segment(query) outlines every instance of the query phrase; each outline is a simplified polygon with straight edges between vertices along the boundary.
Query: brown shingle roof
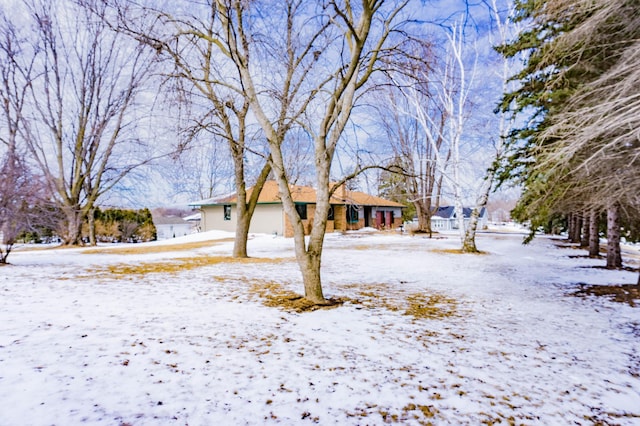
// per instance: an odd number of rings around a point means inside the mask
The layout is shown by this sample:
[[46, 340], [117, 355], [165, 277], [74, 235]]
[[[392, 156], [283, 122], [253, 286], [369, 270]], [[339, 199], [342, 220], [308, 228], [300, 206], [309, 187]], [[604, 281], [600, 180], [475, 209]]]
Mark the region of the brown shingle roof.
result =
[[[398, 203], [357, 191], [342, 190], [344, 188], [338, 188], [331, 199], [331, 204], [352, 204], [370, 206], [399, 207], [405, 207]], [[271, 203], [281, 203], [277, 182], [272, 180], [266, 182], [259, 196], [258, 203], [268, 204]], [[313, 188], [306, 186], [290, 185], [292, 195], [294, 202], [303, 203], [316, 203], [316, 193]], [[215, 198], [189, 203], [193, 206], [231, 204], [235, 204], [237, 199], [235, 194], [219, 198]], [[247, 189], [247, 197], [250, 197], [253, 188]]]

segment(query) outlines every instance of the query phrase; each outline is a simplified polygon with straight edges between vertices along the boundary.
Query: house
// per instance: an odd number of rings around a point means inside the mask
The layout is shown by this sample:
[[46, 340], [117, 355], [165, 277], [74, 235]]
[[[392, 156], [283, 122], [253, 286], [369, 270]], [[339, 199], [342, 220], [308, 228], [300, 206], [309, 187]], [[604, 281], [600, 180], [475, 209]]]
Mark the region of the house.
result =
[[201, 213], [199, 212], [185, 217], [182, 219], [184, 220], [191, 224], [191, 229], [195, 232], [200, 232]]
[[173, 238], [190, 234], [194, 232], [193, 224], [191, 222], [187, 221], [180, 217], [174, 216], [165, 216], [153, 215], [153, 221], [156, 228], [157, 236], [158, 240]]
[[[353, 230], [369, 227], [380, 229], [393, 229], [402, 226], [402, 211], [403, 205], [361, 192], [348, 190], [342, 185], [330, 200], [331, 207], [328, 215], [327, 232]], [[289, 237], [293, 237], [293, 228], [283, 208], [276, 181], [267, 181], [259, 197], [250, 227], [251, 233], [267, 233]], [[236, 194], [224, 197], [207, 199], [190, 203], [190, 206], [199, 208], [201, 212], [201, 220], [200, 224], [202, 231], [217, 230], [234, 231], [236, 222]], [[303, 222], [306, 234], [310, 231], [315, 211], [316, 193], [313, 188], [306, 186], [289, 185], [298, 212]], [[249, 198], [253, 187], [246, 191]]]
[[[454, 206], [445, 206], [443, 207], [439, 207], [431, 218], [432, 231], [458, 230], [458, 222]], [[487, 225], [488, 216], [486, 208], [483, 207], [478, 218], [478, 222], [477, 229], [484, 229]], [[464, 206], [463, 211], [465, 227], [467, 227], [472, 213], [472, 209]]]

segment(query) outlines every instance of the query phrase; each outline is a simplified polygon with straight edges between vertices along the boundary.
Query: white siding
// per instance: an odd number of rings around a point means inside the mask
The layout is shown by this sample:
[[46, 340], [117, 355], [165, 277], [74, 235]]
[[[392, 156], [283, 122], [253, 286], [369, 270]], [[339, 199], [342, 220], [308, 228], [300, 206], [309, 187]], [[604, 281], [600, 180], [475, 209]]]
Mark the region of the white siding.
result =
[[166, 239], [184, 236], [190, 234], [192, 231], [192, 226], [188, 222], [183, 224], [164, 224], [156, 225], [157, 237], [158, 240]]
[[232, 205], [231, 210], [231, 220], [224, 220], [223, 214], [225, 213], [222, 205], [218, 205], [216, 206], [204, 206], [201, 208], [202, 212], [201, 227], [202, 231], [219, 230], [234, 232], [235, 231], [236, 219], [236, 210], [235, 205]]
[[[283, 212], [281, 204], [257, 204], [250, 228], [250, 232], [255, 233], [263, 233], [283, 235]], [[202, 213], [201, 227], [203, 231], [220, 230], [233, 232], [235, 231], [237, 216], [237, 210], [234, 204], [231, 208], [231, 220], [224, 220], [224, 210], [221, 204], [216, 206], [205, 206], [201, 207]]]
[[284, 212], [281, 204], [258, 204], [256, 208], [250, 228], [250, 232], [257, 233], [261, 233], [276, 234], [282, 236], [284, 231]]

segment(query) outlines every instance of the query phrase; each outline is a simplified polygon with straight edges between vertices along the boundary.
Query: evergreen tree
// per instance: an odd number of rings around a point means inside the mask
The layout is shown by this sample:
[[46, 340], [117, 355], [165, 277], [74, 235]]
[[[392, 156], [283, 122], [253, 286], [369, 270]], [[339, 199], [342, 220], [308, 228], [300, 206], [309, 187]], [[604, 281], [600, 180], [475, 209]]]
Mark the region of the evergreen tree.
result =
[[638, 115], [638, 96], [639, 21], [636, 1], [529, 0], [518, 3], [519, 19], [531, 19], [533, 26], [508, 45], [500, 46], [499, 50], [508, 57], [526, 51], [528, 58], [523, 71], [513, 77], [521, 83], [520, 89], [505, 95], [502, 108], [529, 117], [527, 124], [512, 136], [509, 159], [503, 166], [501, 177], [515, 179], [523, 185], [523, 195], [514, 213], [514, 218], [531, 220], [534, 229], [559, 213], [567, 213], [590, 209], [604, 210], [619, 205], [620, 214], [628, 220], [632, 211], [637, 211], [638, 169], [639, 145], [637, 141]]

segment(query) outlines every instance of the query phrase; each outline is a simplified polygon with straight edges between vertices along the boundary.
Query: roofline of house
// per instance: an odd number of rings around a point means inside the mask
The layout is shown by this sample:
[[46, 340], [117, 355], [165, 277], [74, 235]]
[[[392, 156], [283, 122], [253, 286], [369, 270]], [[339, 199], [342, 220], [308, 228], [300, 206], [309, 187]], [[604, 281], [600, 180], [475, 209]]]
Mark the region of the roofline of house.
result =
[[[330, 205], [356, 205], [366, 207], [377, 207], [398, 208], [403, 209], [408, 207], [403, 205], [387, 206], [379, 204], [364, 204], [352, 203], [345, 201], [339, 203], [331, 202]], [[235, 202], [194, 202], [187, 205], [194, 207], [234, 205], [238, 204]], [[273, 205], [284, 204], [281, 202], [259, 202], [256, 204], [263, 205]], [[317, 204], [314, 202], [294, 201], [295, 204]]]

